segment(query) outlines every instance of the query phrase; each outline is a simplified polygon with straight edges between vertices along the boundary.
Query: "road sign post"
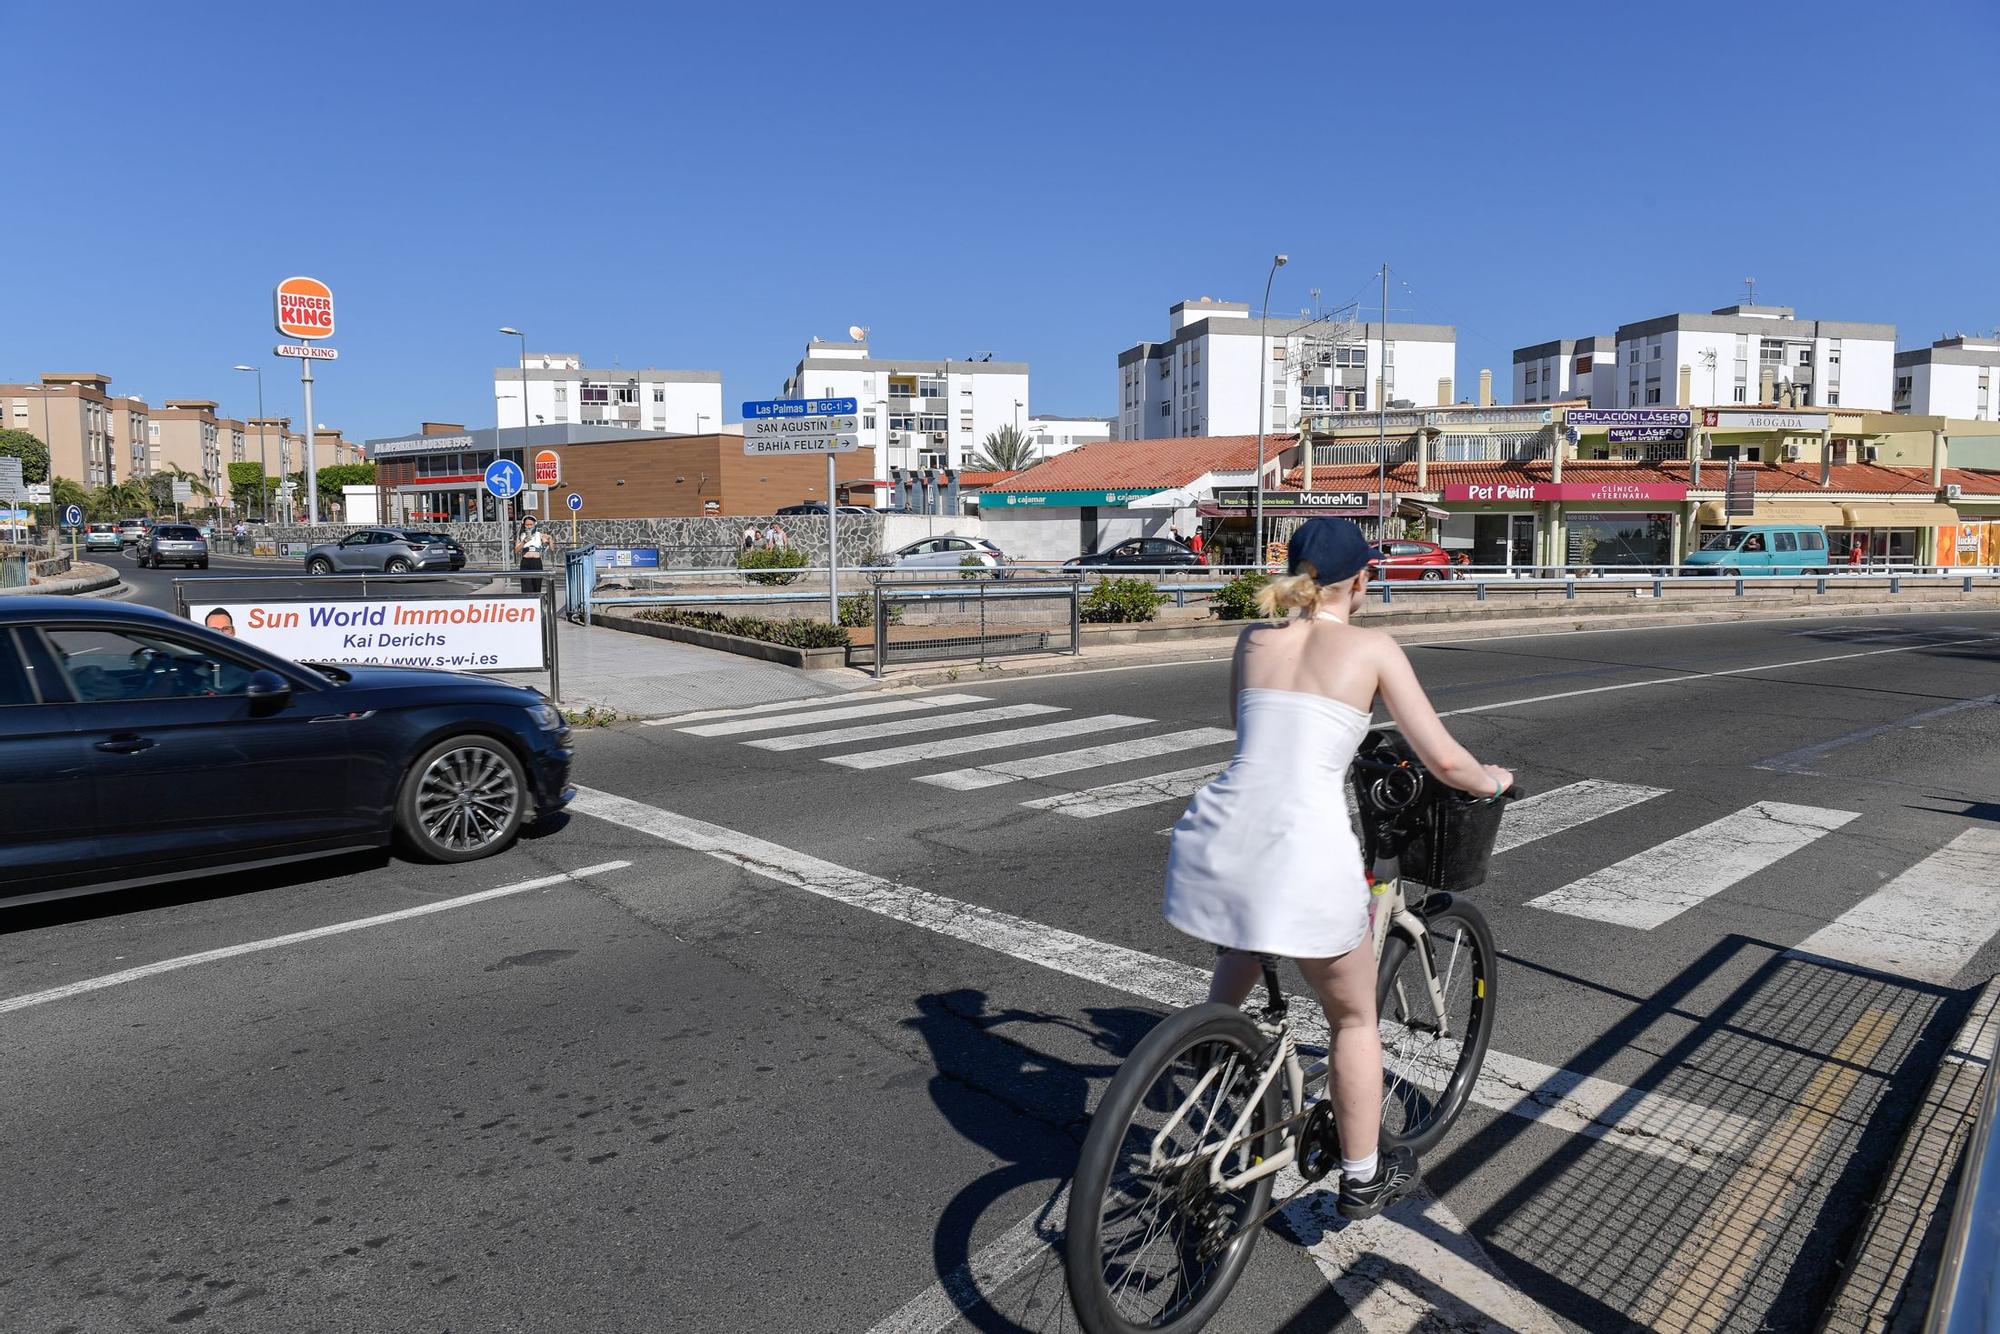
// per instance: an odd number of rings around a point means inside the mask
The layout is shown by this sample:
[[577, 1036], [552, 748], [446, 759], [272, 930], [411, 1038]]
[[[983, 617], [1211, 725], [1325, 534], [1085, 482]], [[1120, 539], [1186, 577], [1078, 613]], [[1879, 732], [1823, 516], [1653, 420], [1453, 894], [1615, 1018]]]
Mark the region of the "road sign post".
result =
[[584, 500], [578, 492], [570, 492], [566, 498], [566, 504], [571, 516], [571, 547], [574, 548], [578, 542], [577, 525], [578, 521], [577, 517]]
[[790, 454], [825, 453], [827, 468], [826, 511], [828, 524], [827, 555], [829, 583], [828, 605], [830, 625], [840, 626], [838, 583], [838, 517], [836, 455], [859, 449], [857, 398], [823, 398], [813, 399], [743, 401], [745, 454], [752, 457]]
[[484, 475], [484, 488], [499, 500], [500, 568], [506, 568], [511, 555], [511, 500], [524, 488], [525, 478], [520, 466], [507, 459], [500, 459], [487, 466]]
[[[274, 325], [279, 333], [303, 340], [331, 338], [335, 328], [334, 311], [330, 288], [316, 279], [296, 276], [282, 281], [274, 288]], [[305, 419], [305, 476], [309, 523], [316, 525], [320, 522], [316, 461], [316, 422], [314, 418], [312, 360], [332, 357], [331, 350], [303, 349], [303, 353], [285, 351], [281, 344], [278, 354], [299, 356]]]

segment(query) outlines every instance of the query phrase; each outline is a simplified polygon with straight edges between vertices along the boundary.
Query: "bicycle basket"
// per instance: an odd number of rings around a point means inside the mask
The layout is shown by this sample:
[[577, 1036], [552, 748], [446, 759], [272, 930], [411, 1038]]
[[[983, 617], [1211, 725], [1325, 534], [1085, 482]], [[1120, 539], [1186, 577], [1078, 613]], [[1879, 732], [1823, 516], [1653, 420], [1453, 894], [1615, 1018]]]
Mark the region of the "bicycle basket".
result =
[[1507, 801], [1489, 801], [1445, 792], [1436, 796], [1416, 819], [1413, 834], [1403, 851], [1402, 866], [1406, 877], [1440, 891], [1461, 892], [1475, 888], [1486, 880]]

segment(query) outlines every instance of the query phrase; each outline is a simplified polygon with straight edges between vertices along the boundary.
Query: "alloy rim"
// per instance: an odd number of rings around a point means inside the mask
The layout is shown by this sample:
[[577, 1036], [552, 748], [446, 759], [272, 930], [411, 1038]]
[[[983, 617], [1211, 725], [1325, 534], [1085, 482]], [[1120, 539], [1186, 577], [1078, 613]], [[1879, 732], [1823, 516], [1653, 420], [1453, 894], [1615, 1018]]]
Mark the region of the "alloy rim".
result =
[[511, 769], [496, 753], [482, 747], [462, 747], [439, 756], [423, 771], [416, 799], [418, 821], [432, 841], [453, 852], [473, 851], [490, 845], [505, 835], [520, 805], [520, 788]]

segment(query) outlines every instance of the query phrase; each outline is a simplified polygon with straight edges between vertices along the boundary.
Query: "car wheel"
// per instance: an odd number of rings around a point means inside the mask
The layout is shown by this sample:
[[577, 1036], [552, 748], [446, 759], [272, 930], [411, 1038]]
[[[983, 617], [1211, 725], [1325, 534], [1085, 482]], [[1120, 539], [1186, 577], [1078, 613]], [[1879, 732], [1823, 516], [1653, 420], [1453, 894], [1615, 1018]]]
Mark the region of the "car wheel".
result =
[[504, 744], [483, 736], [463, 736], [443, 741], [422, 754], [405, 777], [397, 804], [397, 830], [404, 840], [420, 857], [439, 862], [466, 862], [490, 855], [510, 844], [522, 824], [528, 800], [522, 767]]
[[1444, 577], [1444, 572], [1436, 567], [1427, 567], [1422, 572], [1421, 579], [1425, 581], [1438, 581]]
[[307, 571], [312, 574], [319, 575], [330, 575], [333, 571], [332, 563], [324, 558], [314, 558], [307, 562]]
[[391, 574], [401, 574], [410, 572], [411, 566], [410, 561], [400, 558], [392, 558], [385, 564], [385, 572]]
[[1734, 568], [1726, 568], [1721, 571], [1722, 578], [1736, 578], [1742, 576], [1742, 571]]
[[203, 569], [208, 569], [210, 562], [206, 557], [198, 561], [198, 568]]

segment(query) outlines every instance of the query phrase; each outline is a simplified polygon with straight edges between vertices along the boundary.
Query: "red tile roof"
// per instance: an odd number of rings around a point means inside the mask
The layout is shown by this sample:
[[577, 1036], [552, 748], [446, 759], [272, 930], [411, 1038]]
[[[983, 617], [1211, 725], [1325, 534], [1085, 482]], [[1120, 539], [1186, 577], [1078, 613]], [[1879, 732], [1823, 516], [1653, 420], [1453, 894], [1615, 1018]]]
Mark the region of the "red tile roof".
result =
[[[1256, 436], [1227, 436], [1090, 442], [1036, 465], [987, 490], [999, 492], [1040, 492], [1075, 490], [1169, 489], [1186, 485], [1213, 471], [1255, 472], [1258, 444]], [[1294, 435], [1268, 435], [1265, 441], [1266, 458], [1273, 458], [1297, 443]]]
[[958, 476], [961, 489], [981, 489], [991, 487], [1007, 479], [1018, 475], [1020, 470], [961, 470]]

